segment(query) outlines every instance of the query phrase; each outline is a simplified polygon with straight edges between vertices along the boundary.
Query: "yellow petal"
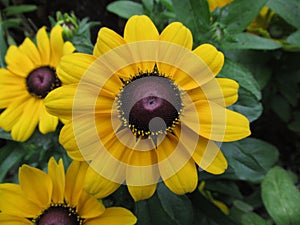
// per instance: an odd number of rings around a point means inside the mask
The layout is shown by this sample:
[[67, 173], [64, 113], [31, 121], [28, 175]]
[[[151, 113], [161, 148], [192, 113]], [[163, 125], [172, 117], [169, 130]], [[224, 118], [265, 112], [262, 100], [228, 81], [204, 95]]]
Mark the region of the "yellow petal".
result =
[[127, 21], [124, 32], [124, 38], [126, 42], [132, 42], [146, 40], [158, 40], [159, 36], [159, 34], [155, 26], [149, 17], [148, 17], [144, 15], [139, 16], [135, 15], [136, 16], [133, 16]]
[[50, 62], [49, 64], [54, 68], [56, 68], [63, 54], [63, 49], [64, 41], [62, 35], [63, 30], [61, 26], [57, 25], [54, 27], [53, 27], [50, 33], [50, 41], [51, 51], [50, 58]]
[[47, 112], [45, 107], [44, 104], [41, 104], [40, 112], [39, 123], [39, 129], [42, 134], [46, 134], [46, 133], [55, 131], [58, 123], [58, 117], [52, 115]]
[[52, 181], [49, 175], [38, 169], [25, 165], [23, 165], [19, 170], [19, 178], [20, 184], [22, 191], [26, 194], [27, 198], [31, 200], [37, 204], [41, 209], [44, 209], [48, 207], [51, 201], [51, 199], [53, 187]]
[[85, 183], [85, 190], [97, 198], [102, 198], [106, 197], [118, 189], [118, 188], [121, 184], [113, 182], [112, 181], [105, 178], [95, 171], [93, 168], [89, 167], [86, 174]]
[[4, 213], [0, 214], [0, 224], [11, 225], [32, 225], [32, 222], [29, 220], [23, 217], [22, 218], [20, 214], [16, 215], [11, 215], [3, 214]]
[[26, 107], [25, 105], [24, 110], [18, 121], [13, 127], [11, 133], [13, 139], [17, 141], [25, 141], [29, 138], [30, 138], [38, 124], [39, 120], [40, 104], [42, 104], [42, 100], [32, 97], [26, 102]]
[[157, 186], [157, 184], [150, 184], [152, 185], [142, 186], [132, 186], [128, 185], [128, 190], [130, 194], [134, 200], [134, 201], [138, 201], [148, 199], [154, 194]]
[[182, 46], [187, 48], [191, 50], [192, 48], [193, 42], [193, 38], [191, 33], [190, 30], [185, 27], [182, 23], [178, 22], [174, 22], [170, 24], [161, 32], [159, 40], [166, 41], [174, 43]]
[[94, 56], [82, 53], [73, 53], [75, 54], [67, 55], [62, 57], [59, 65], [57, 68], [57, 72], [58, 76], [62, 82], [63, 84], [67, 84], [78, 83], [82, 77], [96, 59]]
[[32, 63], [36, 65], [36, 67], [40, 66], [41, 64], [41, 59], [40, 54], [35, 44], [28, 38], [26, 38], [23, 43], [19, 46], [19, 48], [32, 62]]
[[[0, 203], [0, 207], [1, 211], [0, 216], [4, 213], [27, 218], [33, 218], [39, 215], [39, 214], [42, 210], [42, 208], [38, 206], [38, 204], [29, 200], [22, 191], [19, 185], [15, 184], [1, 184], [0, 187], [0, 196], [1, 200]], [[35, 189], [38, 187], [35, 187], [31, 189]]]
[[100, 217], [89, 220], [86, 220], [85, 223], [87, 225], [110, 224], [108, 225], [133, 225], [135, 224], [137, 220], [135, 216], [128, 210], [124, 208], [118, 207], [109, 207], [111, 208], [107, 208], [103, 214]]
[[48, 163], [48, 173], [52, 181], [53, 185], [52, 201], [56, 203], [62, 203], [64, 202], [65, 184], [65, 176], [64, 167], [63, 163], [61, 159], [59, 160], [58, 165], [56, 162], [54, 158], [52, 157], [51, 157]]
[[43, 65], [49, 65], [50, 61], [50, 43], [48, 35], [46, 31], [46, 27], [44, 25], [43, 27], [39, 29], [36, 36], [37, 44], [39, 51], [41, 59], [42, 66]]
[[118, 34], [112, 30], [105, 27], [99, 30], [96, 44], [94, 48], [93, 55], [97, 57], [98, 57], [111, 50], [117, 47], [126, 43], [124, 39]]
[[72, 161], [66, 173], [65, 197], [67, 203], [74, 207], [78, 205], [78, 202], [84, 185], [84, 181], [87, 169], [88, 166], [86, 162]]
[[215, 10], [218, 7], [222, 7], [228, 4], [234, 0], [208, 0], [209, 8], [211, 12]]
[[67, 55], [73, 53], [76, 49], [71, 42], [68, 41], [64, 43], [63, 48], [63, 55]]
[[80, 216], [81, 217], [86, 219], [98, 217], [104, 213], [105, 209], [104, 205], [94, 197], [88, 194], [87, 193], [86, 191], [82, 191], [80, 196], [77, 208], [77, 210]]
[[23, 77], [27, 77], [30, 73], [33, 70], [38, 67], [38, 66], [31, 61], [27, 56], [27, 55], [22, 52], [18, 47], [14, 46], [10, 46], [7, 51], [5, 58], [7, 65], [8, 70], [9, 70], [15, 74], [20, 76]]
[[219, 73], [223, 66], [224, 62], [224, 57], [223, 53], [217, 50], [213, 45], [207, 44], [202, 44], [192, 51], [201, 58], [207, 65], [210, 69], [213, 74], [216, 75]]
[[239, 86], [237, 82], [231, 79], [223, 78], [216, 78], [198, 88], [193, 89], [187, 92], [190, 97], [193, 101], [203, 100], [207, 100], [212, 101], [222, 106], [229, 106], [233, 104], [237, 101], [238, 97], [238, 90]]

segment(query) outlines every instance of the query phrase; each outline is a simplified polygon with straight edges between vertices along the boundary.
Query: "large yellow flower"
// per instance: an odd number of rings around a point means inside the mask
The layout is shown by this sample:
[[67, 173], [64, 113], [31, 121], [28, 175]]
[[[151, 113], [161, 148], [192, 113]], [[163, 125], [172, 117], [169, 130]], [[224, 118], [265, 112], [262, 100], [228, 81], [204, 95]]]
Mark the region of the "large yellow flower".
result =
[[50, 91], [62, 85], [60, 78], [56, 73], [56, 68], [62, 56], [72, 53], [75, 49], [73, 45], [69, 42], [64, 42], [62, 36], [62, 28], [56, 25], [51, 31], [49, 40], [45, 27], [39, 29], [36, 36], [37, 46], [27, 37], [20, 46], [10, 46], [5, 57], [7, 68], [0, 68], [0, 108], [6, 108], [4, 112], [0, 115], [0, 127], [7, 131], [11, 131], [12, 138], [17, 141], [26, 141], [32, 134], [38, 124], [40, 132], [44, 134], [55, 130], [58, 123], [58, 118], [48, 113], [45, 108], [43, 100]]
[[90, 166], [87, 173], [88, 191], [100, 197], [110, 194], [125, 182], [133, 198], [139, 200], [148, 198], [153, 194], [160, 179], [175, 193], [182, 194], [193, 191], [197, 186], [198, 178], [196, 164], [202, 169], [214, 174], [222, 174], [227, 167], [227, 162], [218, 146], [218, 142], [238, 140], [250, 135], [249, 122], [244, 116], [225, 108], [237, 100], [238, 83], [230, 79], [215, 77], [223, 66], [225, 56], [210, 44], [201, 45], [192, 51], [193, 42], [191, 32], [179, 22], [171, 23], [159, 34], [155, 26], [147, 16], [133, 16], [127, 22], [124, 33], [124, 38], [108, 28], [100, 29], [93, 55], [77, 53], [63, 57], [58, 69], [58, 74], [78, 84], [66, 85], [51, 92], [44, 101], [48, 111], [70, 121], [63, 128], [60, 134], [60, 141], [72, 159], [88, 161]]
[[62, 159], [57, 164], [53, 157], [48, 162], [48, 174], [38, 169], [25, 165], [22, 166], [19, 171], [19, 178], [20, 184], [12, 184], [10, 183], [0, 184], [0, 224], [7, 225], [23, 225], [27, 224], [44, 225], [48, 224], [63, 225], [92, 225], [96, 224], [125, 225], [131, 225], [135, 224], [136, 220], [135, 216], [129, 211], [123, 208], [117, 207], [105, 208], [103, 204], [94, 197], [87, 193], [83, 188], [83, 183], [87, 168], [87, 164], [84, 162], [73, 161], [65, 174]]

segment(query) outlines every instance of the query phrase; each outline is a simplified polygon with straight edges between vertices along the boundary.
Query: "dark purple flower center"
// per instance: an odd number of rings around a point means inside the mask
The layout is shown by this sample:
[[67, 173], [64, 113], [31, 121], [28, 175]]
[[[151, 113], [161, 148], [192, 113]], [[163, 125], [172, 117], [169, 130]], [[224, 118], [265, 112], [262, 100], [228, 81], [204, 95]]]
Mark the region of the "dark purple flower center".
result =
[[171, 131], [174, 126], [178, 123], [180, 114], [182, 109], [181, 92], [171, 79], [161, 75], [154, 71], [150, 73], [141, 73], [129, 81], [126, 81], [124, 86], [118, 97], [118, 108], [124, 127], [129, 127], [134, 134], [139, 137], [140, 136], [146, 137], [151, 136], [155, 136]]
[[80, 218], [76, 212], [76, 210], [67, 206], [63, 205], [58, 205], [60, 206], [52, 206], [45, 210], [41, 216], [37, 219], [36, 220], [35, 224], [38, 225], [82, 225], [84, 220]]
[[29, 93], [37, 97], [41, 98], [45, 98], [49, 92], [56, 88], [61, 86], [61, 82], [57, 76], [55, 72], [55, 70], [50, 67], [46, 66], [44, 66], [36, 69], [31, 72], [30, 73], [26, 79], [26, 83], [27, 87]]

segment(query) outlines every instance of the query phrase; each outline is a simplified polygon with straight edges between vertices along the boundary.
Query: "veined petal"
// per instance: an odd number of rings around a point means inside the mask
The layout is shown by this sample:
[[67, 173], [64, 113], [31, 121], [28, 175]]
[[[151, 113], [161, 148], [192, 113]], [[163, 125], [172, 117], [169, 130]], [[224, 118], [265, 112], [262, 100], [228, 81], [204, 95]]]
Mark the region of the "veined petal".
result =
[[19, 141], [26, 141], [33, 133], [39, 121], [40, 103], [41, 105], [43, 100], [32, 97], [33, 98], [29, 98], [27, 102], [23, 112], [21, 116], [17, 122], [12, 128], [11, 134], [14, 140]]
[[53, 189], [53, 186], [52, 181], [50, 176], [42, 171], [36, 168], [31, 167], [27, 165], [23, 165], [19, 170], [19, 177], [20, 185], [22, 190], [26, 195], [28, 199], [30, 199], [34, 202], [42, 209], [44, 209], [48, 207], [51, 202], [51, 198]]
[[61, 159], [59, 160], [58, 165], [56, 162], [54, 158], [52, 157], [51, 157], [48, 163], [48, 173], [52, 181], [53, 186], [52, 201], [56, 203], [62, 203], [64, 202], [65, 184], [65, 176], [64, 167], [63, 163]]
[[90, 55], [82, 53], [73, 53], [75, 54], [66, 55], [62, 57], [59, 65], [57, 68], [57, 74], [63, 84], [67, 84], [78, 83], [82, 77], [96, 59], [93, 55]]
[[40, 54], [35, 44], [27, 37], [24, 41], [19, 47], [19, 48], [32, 62], [37, 67], [41, 65], [41, 59]]
[[51, 51], [50, 47], [50, 43], [48, 35], [46, 31], [46, 27], [44, 26], [38, 30], [36, 37], [38, 49], [40, 54], [41, 60], [42, 65], [49, 65], [50, 61], [50, 51]]
[[[35, 203], [26, 198], [19, 185], [15, 184], [1, 184], [0, 187], [0, 196], [1, 200], [0, 203], [0, 207], [1, 211], [0, 216], [4, 214], [1, 213], [6, 213], [12, 215], [28, 218], [33, 218], [37, 216], [41, 213], [42, 209], [42, 208]], [[32, 188], [36, 190], [36, 187]]]
[[112, 30], [105, 27], [99, 30], [96, 44], [94, 48], [93, 55], [97, 57], [98, 57], [111, 50], [117, 47], [126, 43], [124, 39], [118, 34]]
[[127, 21], [124, 32], [124, 38], [127, 43], [131, 42], [147, 40], [158, 40], [159, 36], [159, 34], [155, 26], [149, 17], [143, 15], [141, 16], [134, 15], [136, 16], [133, 16]]
[[7, 65], [8, 70], [19, 76], [23, 77], [27, 77], [31, 71], [38, 67], [37, 66], [37, 65], [32, 62], [27, 56], [27, 55], [22, 52], [18, 47], [14, 46], [10, 46], [7, 51], [5, 58]]
[[84, 181], [88, 165], [86, 162], [73, 161], [70, 165], [66, 173], [66, 174], [65, 197], [66, 201], [70, 206], [74, 207], [78, 205], [79, 199], [84, 186]]
[[140, 186], [134, 186], [128, 185], [128, 190], [131, 196], [133, 197], [134, 201], [138, 201], [148, 199], [154, 194], [157, 186], [157, 184], [150, 184], [152, 185]]
[[104, 205], [94, 197], [91, 195], [87, 194], [87, 192], [86, 191], [82, 191], [80, 196], [78, 204], [77, 209], [78, 212], [81, 217], [86, 219], [93, 218], [100, 216], [104, 213], [105, 209]]
[[52, 67], [56, 68], [63, 54], [63, 49], [64, 41], [62, 35], [63, 30], [61, 26], [57, 25], [54, 27], [53, 27], [50, 33], [50, 42], [51, 50], [50, 59], [50, 63], [49, 63]]
[[32, 225], [32, 222], [29, 220], [23, 217], [19, 214], [17, 215], [19, 216], [14, 215], [10, 215], [1, 213], [0, 216], [0, 222], [1, 224], [10, 225]]
[[224, 57], [223, 53], [217, 50], [213, 45], [207, 44], [202, 44], [192, 51], [201, 58], [207, 65], [210, 69], [214, 75], [217, 75], [219, 73], [223, 66], [224, 62]]
[[109, 207], [111, 208], [106, 208], [105, 211], [100, 217], [88, 220], [86, 220], [85, 224], [88, 225], [108, 224], [111, 225], [131, 225], [135, 224], [137, 220], [135, 216], [128, 210], [124, 208], [118, 207]]
[[174, 22], [170, 24], [161, 32], [159, 39], [163, 41], [165, 41], [172, 42], [172, 43], [180, 45], [187, 48], [191, 50], [192, 48], [193, 42], [193, 38], [191, 33], [189, 29], [185, 27], [182, 23], [178, 22]]
[[47, 112], [45, 107], [44, 104], [41, 104], [40, 112], [39, 123], [39, 129], [42, 134], [46, 134], [46, 133], [55, 131], [58, 123], [58, 117], [52, 115]]

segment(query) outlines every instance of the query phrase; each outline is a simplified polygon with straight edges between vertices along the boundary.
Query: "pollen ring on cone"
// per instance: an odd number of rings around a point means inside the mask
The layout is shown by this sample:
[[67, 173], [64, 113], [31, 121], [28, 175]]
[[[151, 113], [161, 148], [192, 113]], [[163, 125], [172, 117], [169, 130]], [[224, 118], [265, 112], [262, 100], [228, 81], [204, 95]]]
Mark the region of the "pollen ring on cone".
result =
[[[144, 186], [157, 183], [163, 171], [165, 179], [174, 175], [190, 160], [198, 144], [199, 135], [186, 126], [181, 121], [185, 121], [192, 126], [194, 131], [199, 133], [201, 128], [200, 122], [201, 110], [197, 109], [193, 101], [186, 90], [204, 86], [203, 93], [205, 93], [205, 83], [214, 81], [214, 76], [209, 67], [203, 60], [191, 51], [181, 46], [168, 42], [154, 40], [156, 41], [141, 41], [122, 45], [106, 53], [97, 59], [84, 74], [77, 88], [73, 104], [73, 128], [76, 141], [82, 155], [94, 170], [107, 179], [117, 183], [124, 183], [125, 178], [129, 176], [131, 170], [138, 170], [142, 173], [152, 175], [143, 181], [139, 179], [126, 179], [126, 184], [134, 186]], [[211, 110], [212, 115], [208, 115], [213, 125], [212, 131], [219, 130], [218, 135], [224, 135], [224, 129], [220, 128], [218, 124], [226, 124], [226, 114]], [[173, 149], [164, 157], [159, 159], [155, 157], [147, 161], [142, 158], [148, 154], [152, 156], [164, 146], [164, 141], [168, 141], [177, 139]], [[219, 152], [204, 152], [204, 165], [209, 166]], [[89, 131], [82, 131], [82, 120], [89, 127]], [[130, 156], [139, 153], [141, 158], [135, 160], [130, 160]], [[223, 96], [222, 90], [215, 80], [218, 95]], [[191, 82], [187, 84], [185, 79], [177, 75], [183, 73]], [[187, 132], [189, 136], [189, 143], [185, 143], [184, 137], [187, 137]], [[85, 120], [77, 119], [85, 116]], [[84, 113], [82, 107], [84, 101]]]

